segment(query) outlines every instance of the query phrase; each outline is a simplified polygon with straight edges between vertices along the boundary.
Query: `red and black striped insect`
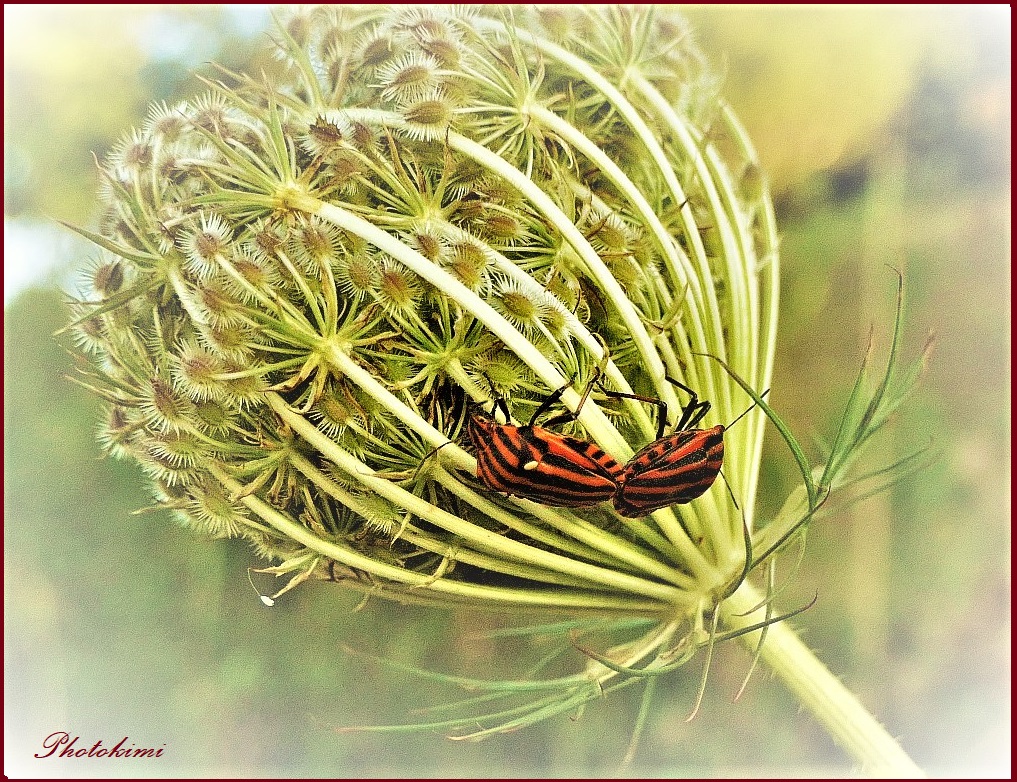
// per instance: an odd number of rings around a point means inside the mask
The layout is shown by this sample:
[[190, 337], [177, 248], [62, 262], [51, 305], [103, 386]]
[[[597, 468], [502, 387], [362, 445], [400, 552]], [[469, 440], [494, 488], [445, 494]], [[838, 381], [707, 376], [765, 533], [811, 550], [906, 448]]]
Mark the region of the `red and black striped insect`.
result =
[[[642, 517], [667, 506], [688, 503], [704, 494], [713, 484], [721, 471], [724, 455], [723, 434], [728, 427], [719, 424], [707, 429], [695, 429], [711, 408], [710, 401], [700, 401], [693, 390], [675, 380], [667, 379], [691, 396], [672, 434], [663, 436], [667, 405], [660, 400], [644, 399], [660, 406], [657, 439], [636, 452], [625, 466], [613, 502], [618, 514], [628, 518]], [[746, 414], [746, 409], [729, 427]]]
[[[553, 432], [546, 427], [574, 420], [589, 394], [590, 385], [586, 390], [575, 413], [567, 412], [550, 418], [544, 426], [537, 426], [536, 422], [561, 396], [567, 386], [549, 395], [536, 410], [527, 425], [500, 424], [491, 417], [479, 412], [472, 413], [468, 420], [468, 431], [477, 453], [477, 475], [488, 488], [534, 501], [548, 506], [579, 508], [592, 506], [616, 497], [623, 469], [620, 464], [592, 442]], [[507, 406], [503, 399], [494, 403], [509, 419]]]

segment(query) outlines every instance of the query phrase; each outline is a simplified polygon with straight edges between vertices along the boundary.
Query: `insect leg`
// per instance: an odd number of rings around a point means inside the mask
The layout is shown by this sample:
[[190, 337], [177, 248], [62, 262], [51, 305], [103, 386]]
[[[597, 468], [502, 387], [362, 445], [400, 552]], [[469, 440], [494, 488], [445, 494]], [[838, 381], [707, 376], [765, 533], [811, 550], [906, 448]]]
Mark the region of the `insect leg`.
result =
[[[568, 383], [547, 396], [531, 417], [529, 422], [529, 426], [534, 426], [538, 418], [542, 415], [554, 404], [559, 401], [563, 393], [572, 383]], [[545, 426], [550, 426], [552, 422], [557, 423], [563, 422], [558, 420], [562, 416], [556, 416], [549, 420]], [[569, 417], [564, 418], [565, 421], [574, 419], [574, 415], [569, 412]]]
[[711, 404], [708, 400], [700, 402], [697, 393], [687, 386], [665, 374], [666, 380], [689, 394], [690, 400], [688, 404], [682, 408], [682, 414], [674, 430], [681, 431], [688, 429], [695, 428], [702, 420], [711, 408]]

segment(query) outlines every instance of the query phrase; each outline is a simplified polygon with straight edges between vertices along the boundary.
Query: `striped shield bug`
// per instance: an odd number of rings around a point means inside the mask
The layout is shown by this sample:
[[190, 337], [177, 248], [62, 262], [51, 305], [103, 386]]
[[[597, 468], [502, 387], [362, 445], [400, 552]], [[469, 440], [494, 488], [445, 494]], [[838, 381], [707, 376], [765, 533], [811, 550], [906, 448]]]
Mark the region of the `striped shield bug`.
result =
[[674, 384], [688, 393], [690, 397], [672, 434], [663, 437], [666, 407], [661, 400], [645, 400], [660, 406], [657, 439], [636, 452], [625, 466], [613, 502], [615, 508], [621, 516], [629, 518], [641, 517], [668, 506], [688, 503], [705, 493], [715, 481], [722, 468], [724, 453], [723, 433], [753, 407], [747, 409], [726, 427], [720, 424], [703, 430], [695, 428], [710, 410], [711, 402], [699, 400], [697, 394], [685, 385], [668, 378]]
[[535, 423], [563, 395], [566, 385], [548, 396], [534, 413], [527, 425], [500, 424], [493, 419], [494, 408], [500, 407], [508, 420], [508, 410], [503, 398], [494, 403], [491, 416], [475, 411], [469, 416], [467, 428], [477, 454], [477, 475], [487, 488], [555, 507], [582, 508], [611, 500], [617, 492], [622, 471], [621, 465], [594, 443], [554, 432], [545, 427], [575, 419], [589, 394], [590, 385], [586, 390], [575, 413], [567, 412], [550, 418], [543, 427]]

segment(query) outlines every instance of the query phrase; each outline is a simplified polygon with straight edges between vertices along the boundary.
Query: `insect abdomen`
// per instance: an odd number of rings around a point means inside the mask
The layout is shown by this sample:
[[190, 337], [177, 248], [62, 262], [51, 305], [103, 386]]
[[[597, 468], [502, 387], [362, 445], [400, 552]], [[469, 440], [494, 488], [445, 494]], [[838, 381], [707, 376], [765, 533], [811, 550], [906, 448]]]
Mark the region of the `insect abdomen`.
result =
[[586, 507], [612, 499], [617, 490], [622, 467], [594, 443], [554, 433], [539, 427], [503, 425], [474, 416], [470, 423], [470, 435], [477, 450], [478, 476], [488, 488], [556, 507]]
[[614, 506], [620, 515], [631, 518], [646, 515], [661, 508], [690, 502], [706, 492], [717, 478], [723, 463], [723, 426], [719, 425], [705, 430], [685, 430], [651, 443], [635, 454], [624, 469], [614, 501]]

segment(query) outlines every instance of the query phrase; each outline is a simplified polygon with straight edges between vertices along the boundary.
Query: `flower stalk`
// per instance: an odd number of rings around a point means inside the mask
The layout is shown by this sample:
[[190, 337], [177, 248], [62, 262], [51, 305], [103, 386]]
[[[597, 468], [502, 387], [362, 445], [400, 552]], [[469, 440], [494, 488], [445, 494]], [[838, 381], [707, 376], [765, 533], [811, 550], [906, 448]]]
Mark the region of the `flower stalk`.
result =
[[[82, 352], [80, 380], [108, 406], [101, 439], [111, 453], [136, 459], [152, 480], [158, 503], [208, 534], [245, 537], [293, 587], [309, 577], [327, 578], [364, 593], [422, 605], [570, 613], [565, 642], [584, 652], [585, 669], [564, 679], [489, 684], [493, 698], [520, 697], [524, 702], [441, 724], [450, 729], [488, 722], [473, 738], [565, 713], [605, 693], [664, 675], [725, 638], [752, 639], [776, 620], [773, 582], [758, 598], [747, 580], [822, 513], [833, 489], [848, 485], [857, 450], [899, 404], [910, 382], [889, 389], [894, 360], [864, 413], [861, 382], [825, 470], [815, 472], [768, 402], [777, 330], [779, 266], [772, 205], [746, 132], [720, 98], [679, 18], [656, 8], [535, 9], [331, 7], [297, 10], [278, 27], [279, 74], [268, 81], [227, 73], [196, 101], [157, 109], [102, 167], [105, 212], [98, 231], [78, 230], [102, 248], [71, 326]], [[724, 480], [693, 501], [625, 519], [610, 505], [570, 507], [499, 494], [477, 478], [476, 448], [465, 436], [465, 420], [502, 399], [514, 421], [525, 422], [559, 389], [561, 410], [576, 414], [559, 431], [597, 446], [623, 465], [658, 434], [653, 408], [674, 424], [688, 397], [686, 387], [713, 405], [701, 426], [724, 425]], [[802, 466], [803, 486], [779, 517], [759, 526], [753, 516], [765, 422], [771, 420]], [[824, 712], [823, 678], [782, 627], [770, 627], [761, 658], [787, 678], [806, 704]], [[887, 758], [894, 756], [857, 711], [845, 713]], [[850, 747], [865, 745], [837, 726]]]
[[[761, 648], [762, 658], [776, 675], [785, 682], [801, 703], [828, 731], [835, 742], [845, 749], [867, 775], [876, 778], [921, 778], [926, 775], [903, 750], [898, 742], [828, 668], [824, 665], [786, 623], [768, 625], [766, 639]], [[761, 610], [751, 611], [762, 602], [762, 596], [747, 582], [724, 603], [724, 623], [733, 628], [748, 627], [760, 621]], [[748, 645], [758, 644], [761, 630], [755, 630], [742, 637]]]

